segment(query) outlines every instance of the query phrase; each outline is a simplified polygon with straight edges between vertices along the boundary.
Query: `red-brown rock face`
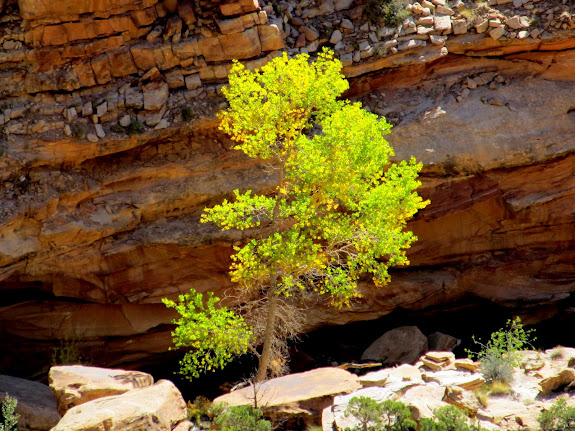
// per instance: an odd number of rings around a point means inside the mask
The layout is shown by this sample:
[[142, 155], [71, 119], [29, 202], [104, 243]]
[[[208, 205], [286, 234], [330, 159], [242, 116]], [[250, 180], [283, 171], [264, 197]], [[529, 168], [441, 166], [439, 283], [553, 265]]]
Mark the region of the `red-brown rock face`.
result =
[[[95, 365], [132, 365], [160, 359], [170, 346], [169, 324], [174, 316], [159, 300], [193, 289], [225, 295], [235, 289], [227, 274], [233, 243], [246, 240], [247, 232], [220, 232], [198, 222], [202, 209], [231, 195], [234, 188], [264, 190], [273, 183], [272, 172], [264, 165], [230, 149], [230, 141], [218, 131], [214, 114], [225, 105], [219, 93], [233, 58], [242, 58], [249, 67], [259, 67], [286, 45], [291, 49], [303, 33], [306, 48], [329, 43], [321, 20], [348, 19], [357, 30], [341, 28], [344, 42], [355, 34], [368, 36], [354, 2], [321, 2], [284, 21], [271, 6], [261, 9], [254, 1], [218, 2], [137, 0], [80, 2], [19, 0], [19, 9], [11, 2], [0, 25], [3, 47], [0, 53], [0, 121], [3, 125], [0, 164], [0, 333], [4, 340], [0, 368], [7, 372], [31, 375], [48, 367], [52, 347], [59, 339], [75, 337]], [[575, 225], [573, 217], [575, 196], [575, 38], [555, 10], [549, 15], [562, 31], [524, 37], [509, 27], [506, 40], [484, 35], [470, 23], [464, 35], [450, 35], [443, 46], [402, 45], [394, 54], [393, 33], [377, 32], [378, 44], [388, 44], [391, 50], [379, 58], [364, 46], [345, 60], [344, 72], [353, 79], [349, 93], [397, 125], [390, 137], [399, 159], [413, 155], [425, 163], [420, 193], [433, 202], [409, 224], [419, 239], [410, 252], [411, 267], [394, 270], [389, 286], [378, 290], [365, 283], [361, 287], [364, 297], [349, 309], [335, 310], [320, 301], [308, 305], [306, 329], [379, 317], [399, 307], [418, 310], [467, 298], [483, 298], [505, 306], [550, 309], [575, 290]]]

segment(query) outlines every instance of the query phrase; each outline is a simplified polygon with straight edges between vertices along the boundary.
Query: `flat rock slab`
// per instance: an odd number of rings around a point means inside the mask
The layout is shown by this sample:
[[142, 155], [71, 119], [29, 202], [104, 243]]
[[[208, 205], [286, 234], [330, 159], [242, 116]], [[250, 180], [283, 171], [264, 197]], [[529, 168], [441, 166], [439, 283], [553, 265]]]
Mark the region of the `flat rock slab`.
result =
[[442, 370], [444, 371], [429, 372], [425, 372], [423, 378], [429, 381], [434, 381], [443, 386], [457, 386], [466, 390], [473, 390], [482, 386], [485, 382], [484, 377], [479, 373], [456, 370]]
[[[256, 385], [256, 389], [258, 396], [258, 404], [270, 407], [279, 406], [292, 403], [303, 403], [307, 401], [327, 396], [333, 396], [353, 392], [361, 387], [357, 376], [339, 368], [326, 367], [289, 375], [265, 381]], [[225, 403], [231, 406], [254, 404], [254, 388], [250, 386], [221, 396], [214, 400], [214, 404]]]
[[149, 387], [154, 383], [151, 375], [141, 372], [76, 365], [70, 366], [56, 366], [51, 368], [49, 374], [50, 386], [56, 398], [59, 412], [63, 415], [73, 407], [99, 398], [122, 394], [137, 388]]
[[91, 401], [74, 407], [67, 412], [62, 419], [51, 431], [162, 431], [171, 430], [180, 422], [187, 418], [187, 412], [186, 405], [179, 391], [171, 381], [161, 380], [155, 384], [146, 388], [138, 389], [120, 395], [107, 397]]
[[416, 386], [408, 388], [402, 397], [397, 400], [409, 406], [415, 419], [419, 420], [423, 418], [433, 418], [435, 410], [447, 405], [443, 400], [446, 392], [446, 388], [435, 384], [428, 384], [424, 386]]
[[36, 431], [49, 430], [53, 427], [60, 421], [61, 417], [57, 410], [56, 401], [49, 387], [41, 383], [15, 377], [0, 375], [0, 401], [4, 400], [7, 393], [18, 401], [16, 411], [20, 416], [18, 424], [18, 430], [23, 431], [33, 430]]

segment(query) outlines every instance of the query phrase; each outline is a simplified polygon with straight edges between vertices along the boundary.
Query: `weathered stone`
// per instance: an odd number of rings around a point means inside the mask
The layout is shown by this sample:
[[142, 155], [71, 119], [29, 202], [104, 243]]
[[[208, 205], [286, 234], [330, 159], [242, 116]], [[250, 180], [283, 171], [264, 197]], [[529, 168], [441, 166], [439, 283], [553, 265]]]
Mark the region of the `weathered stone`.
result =
[[161, 380], [154, 385], [125, 393], [121, 395], [105, 397], [88, 402], [70, 409], [51, 431], [99, 431], [105, 429], [111, 431], [124, 431], [132, 429], [144, 429], [152, 431], [159, 431], [170, 430], [179, 422], [187, 418], [186, 405], [179, 391], [170, 381]]
[[474, 373], [466, 371], [456, 370], [439, 370], [441, 371], [427, 372], [424, 373], [423, 379], [427, 381], [432, 381], [436, 382], [442, 386], [457, 386], [466, 390], [473, 390], [479, 388], [485, 383], [485, 379], [478, 373]]
[[502, 25], [501, 27], [496, 27], [489, 31], [489, 34], [492, 39], [497, 40], [502, 37], [505, 33], [505, 29]]
[[472, 360], [467, 358], [463, 358], [465, 359], [456, 359], [454, 362], [455, 367], [459, 369], [469, 370], [470, 371], [474, 372], [478, 370], [479, 369], [479, 365]]
[[49, 387], [41, 383], [27, 380], [15, 377], [0, 375], [0, 402], [4, 401], [6, 393], [18, 401], [15, 412], [20, 415], [18, 423], [18, 428], [23, 431], [29, 430], [40, 431], [49, 430], [57, 424], [61, 418], [57, 410], [56, 401]]
[[313, 41], [319, 38], [319, 33], [314, 27], [310, 26], [303, 26], [299, 29], [301, 33], [305, 34], [306, 40], [311, 41]]
[[429, 350], [437, 352], [446, 352], [451, 351], [460, 344], [461, 340], [446, 334], [439, 332], [435, 332], [428, 337]]
[[98, 138], [103, 139], [106, 135], [102, 125], [98, 123], [94, 125], [95, 131]]
[[196, 23], [197, 19], [193, 7], [193, 2], [186, 1], [179, 4], [178, 7], [178, 14], [184, 23], [189, 27]]
[[108, 83], [112, 80], [111, 67], [107, 55], [104, 55], [91, 60], [91, 64], [94, 75], [97, 82], [101, 85]]
[[451, 29], [451, 20], [449, 16], [436, 16], [434, 20], [434, 26], [436, 31], [444, 33], [450, 31]]
[[383, 386], [389, 377], [389, 373], [385, 370], [379, 370], [377, 371], [371, 372], [359, 377], [359, 380], [362, 386], [366, 387], [379, 386]]
[[566, 386], [572, 384], [575, 380], [575, 369], [571, 368], [567, 368], [560, 371], [555, 374], [545, 378], [539, 382], [540, 390], [540, 395], [543, 396], [547, 395], [558, 388]]
[[476, 32], [479, 34], [486, 32], [489, 27], [489, 21], [485, 19], [481, 19], [480, 22], [475, 25]]
[[139, 109], [143, 108], [144, 104], [144, 99], [142, 91], [139, 87], [129, 87], [125, 93], [125, 103], [127, 107]]
[[198, 74], [194, 74], [186, 76], [185, 81], [186, 86], [187, 90], [193, 90], [200, 87], [201, 86], [201, 82], [200, 75]]
[[425, 418], [431, 418], [435, 417], [434, 412], [437, 409], [446, 405], [443, 401], [446, 393], [446, 388], [441, 386], [430, 384], [423, 386], [416, 386], [408, 388], [405, 392], [397, 401], [404, 403], [409, 407], [415, 420], [419, 420]]
[[355, 0], [334, 0], [334, 7], [336, 11], [338, 11], [345, 10], [350, 8], [354, 1]]
[[459, 20], [452, 20], [453, 33], [456, 35], [463, 34], [467, 33], [467, 22], [464, 18]]
[[183, 24], [182, 20], [179, 16], [175, 15], [169, 18], [166, 24], [165, 33], [164, 33], [167, 38], [170, 38], [177, 34], [180, 34], [182, 31]]
[[[347, 371], [337, 368], [321, 368], [301, 373], [296, 373], [268, 380], [257, 384], [257, 390], [260, 395], [260, 404], [271, 407], [297, 403], [301, 408], [305, 408], [305, 403], [320, 398], [353, 392], [361, 387], [357, 377]], [[221, 396], [214, 400], [214, 404], [225, 403], [231, 406], [240, 405], [249, 405], [253, 403], [253, 387], [247, 387]]]
[[319, 3], [319, 6], [314, 8], [306, 8], [302, 13], [302, 18], [313, 18], [319, 16], [323, 16], [331, 14], [336, 11], [334, 5], [332, 1], [326, 1]]
[[330, 43], [334, 44], [334, 45], [341, 41], [343, 37], [341, 31], [336, 29], [332, 34], [330, 39]]
[[465, 410], [468, 415], [474, 417], [481, 406], [476, 396], [469, 390], [465, 390], [460, 387], [448, 386], [446, 389], [445, 398], [442, 400], [448, 403], [454, 405], [462, 410]]
[[50, 369], [49, 378], [50, 386], [56, 397], [59, 411], [62, 415], [75, 406], [100, 398], [124, 393], [137, 388], [147, 387], [153, 385], [153, 378], [148, 374], [136, 371], [117, 370], [77, 365], [70, 366], [55, 366]]
[[281, 50], [285, 48], [285, 43], [283, 39], [281, 30], [275, 25], [273, 24], [271, 25], [264, 25], [258, 26], [258, 32], [261, 45], [261, 51], [270, 51]]
[[160, 123], [164, 115], [167, 110], [167, 105], [163, 105], [160, 110], [148, 111], [143, 111], [138, 114], [138, 118], [148, 126], [153, 127]]
[[513, 17], [506, 19], [506, 25], [510, 28], [516, 30], [522, 29], [528, 27], [529, 27], [529, 23], [525, 17], [521, 17], [517, 15], [513, 16]]
[[225, 59], [245, 59], [254, 57], [260, 55], [262, 50], [257, 28], [251, 28], [241, 33], [219, 36], [219, 40]]
[[130, 115], [125, 114], [120, 120], [119, 123], [122, 127], [127, 127], [131, 124], [132, 120], [130, 116]]
[[99, 141], [99, 139], [97, 135], [93, 133], [89, 133], [86, 135], [86, 139], [90, 142], [95, 143]]
[[108, 103], [105, 101], [96, 107], [96, 115], [99, 117], [101, 117], [105, 115], [108, 111]]
[[436, 12], [437, 14], [451, 16], [455, 14], [455, 12], [450, 8], [445, 6], [441, 6], [441, 5], [436, 7]]
[[388, 331], [375, 341], [366, 349], [362, 355], [362, 359], [382, 360], [386, 364], [415, 363], [420, 356], [428, 350], [428, 341], [424, 334], [415, 326], [404, 326]]
[[169, 93], [169, 88], [167, 83], [163, 82], [151, 82], [142, 86], [143, 97], [143, 101], [144, 109], [148, 111], [157, 111], [161, 109], [166, 105], [168, 99]]
[[77, 117], [77, 112], [76, 108], [72, 107], [65, 111], [66, 115], [66, 119], [69, 123], [70, 122], [74, 121]]
[[137, 73], [138, 69], [134, 63], [130, 50], [126, 50], [116, 51], [108, 54], [108, 58], [110, 66], [111, 75], [114, 77], [121, 77]]
[[243, 21], [241, 17], [236, 17], [238, 18], [233, 18], [227, 19], [215, 20], [222, 34], [227, 34], [243, 32], [245, 28], [244, 27]]

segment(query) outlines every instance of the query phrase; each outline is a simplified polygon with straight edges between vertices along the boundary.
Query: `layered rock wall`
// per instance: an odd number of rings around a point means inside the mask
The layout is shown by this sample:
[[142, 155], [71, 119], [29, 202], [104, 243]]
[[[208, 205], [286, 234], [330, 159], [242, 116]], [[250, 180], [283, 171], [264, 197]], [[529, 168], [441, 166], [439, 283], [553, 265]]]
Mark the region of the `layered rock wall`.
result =
[[[245, 232], [222, 233], [198, 221], [203, 208], [230, 196], [234, 189], [266, 190], [274, 180], [269, 168], [230, 149], [230, 141], [218, 131], [214, 113], [226, 105], [219, 92], [234, 58], [240, 58], [250, 69], [261, 66], [285, 47], [291, 53], [316, 51], [325, 45], [336, 50], [352, 85], [348, 94], [396, 125], [390, 138], [399, 159], [413, 155], [424, 162], [421, 194], [433, 202], [409, 226], [421, 239], [410, 251], [411, 267], [395, 270], [392, 283], [382, 290], [363, 284], [364, 297], [348, 310], [330, 309], [319, 297], [308, 305], [306, 328], [375, 318], [398, 308], [423, 309], [472, 297], [552, 314], [575, 288], [575, 226], [573, 220], [575, 149], [575, 41], [568, 6], [539, 2], [495, 4], [469, 16], [470, 4], [441, 10], [441, 1], [410, 4], [412, 15], [398, 29], [368, 22], [360, 1], [278, 3], [183, 1], [143, 1], [43, 2], [23, 0], [8, 4], [0, 21], [1, 140], [0, 187], [0, 331], [7, 353], [0, 360], [4, 371], [28, 375], [48, 368], [51, 348], [61, 339], [74, 338], [98, 365], [134, 364], [161, 359], [169, 346], [171, 313], [159, 301], [193, 289], [225, 295], [234, 291], [227, 272], [232, 246], [246, 240]], [[523, 26], [534, 9], [541, 9], [539, 25]]]

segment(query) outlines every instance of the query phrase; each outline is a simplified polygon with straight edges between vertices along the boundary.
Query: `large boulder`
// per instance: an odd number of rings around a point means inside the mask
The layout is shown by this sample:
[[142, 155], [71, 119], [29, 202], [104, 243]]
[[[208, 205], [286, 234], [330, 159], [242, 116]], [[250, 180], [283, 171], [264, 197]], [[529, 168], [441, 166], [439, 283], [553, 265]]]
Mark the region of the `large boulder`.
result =
[[62, 419], [51, 431], [139, 431], [143, 430], [150, 431], [162, 431], [171, 430], [180, 422], [187, 418], [187, 412], [186, 405], [179, 391], [171, 381], [161, 380], [155, 384], [146, 388], [138, 389], [119, 395], [102, 398], [74, 407], [67, 412]]
[[461, 340], [449, 335], [439, 332], [435, 332], [428, 337], [429, 350], [436, 351], [451, 351], [461, 343]]
[[118, 369], [110, 369], [77, 365], [70, 366], [56, 366], [51, 368], [49, 374], [50, 386], [56, 398], [59, 412], [63, 415], [73, 407], [93, 400], [108, 396], [119, 395], [134, 389], [147, 387], [153, 384], [153, 377], [149, 374], [137, 371], [129, 371]]
[[258, 398], [258, 404], [279, 412], [297, 411], [305, 413], [319, 422], [323, 409], [332, 404], [333, 398], [337, 395], [351, 393], [361, 387], [357, 376], [340, 368], [324, 367], [301, 373], [297, 373], [268, 380], [256, 385], [255, 389], [251, 386], [220, 396], [214, 400], [214, 404], [225, 403], [231, 406], [244, 405], [254, 405], [254, 392]]
[[41, 383], [10, 376], [0, 375], [0, 401], [4, 400], [7, 393], [18, 401], [16, 413], [20, 415], [18, 426], [19, 431], [38, 431], [49, 430], [58, 423], [61, 417], [57, 410], [56, 401], [49, 387]]
[[412, 364], [416, 362], [422, 354], [428, 351], [428, 341], [426, 336], [415, 326], [405, 326], [396, 328], [385, 333], [371, 344], [363, 353], [361, 359], [364, 360], [377, 360], [390, 365], [409, 363]]

